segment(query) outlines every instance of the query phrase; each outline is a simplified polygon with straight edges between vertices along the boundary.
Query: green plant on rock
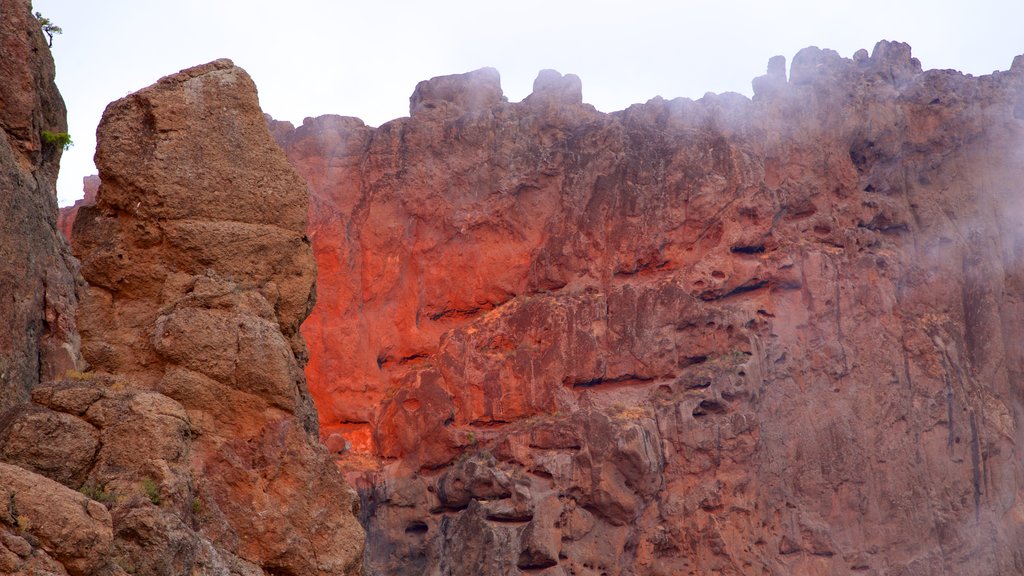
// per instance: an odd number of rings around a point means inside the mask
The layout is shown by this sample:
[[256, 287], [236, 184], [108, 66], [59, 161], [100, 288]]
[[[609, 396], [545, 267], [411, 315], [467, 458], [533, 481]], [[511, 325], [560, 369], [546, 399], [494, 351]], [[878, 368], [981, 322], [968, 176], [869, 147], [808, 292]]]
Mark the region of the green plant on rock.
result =
[[159, 506], [161, 502], [159, 487], [156, 481], [148, 477], [141, 480], [141, 486], [145, 494], [153, 504]]
[[62, 28], [58, 26], [49, 19], [45, 17], [37, 10], [34, 14], [42, 30], [48, 36], [48, 46], [52, 48], [53, 37], [56, 35], [62, 34]]
[[59, 146], [65, 150], [69, 149], [74, 144], [70, 136], [67, 132], [52, 132], [45, 129], [42, 133], [42, 139], [45, 144], [53, 146]]
[[91, 499], [106, 505], [115, 501], [116, 498], [114, 493], [108, 490], [101, 484], [90, 481], [80, 487], [78, 491], [85, 496]]

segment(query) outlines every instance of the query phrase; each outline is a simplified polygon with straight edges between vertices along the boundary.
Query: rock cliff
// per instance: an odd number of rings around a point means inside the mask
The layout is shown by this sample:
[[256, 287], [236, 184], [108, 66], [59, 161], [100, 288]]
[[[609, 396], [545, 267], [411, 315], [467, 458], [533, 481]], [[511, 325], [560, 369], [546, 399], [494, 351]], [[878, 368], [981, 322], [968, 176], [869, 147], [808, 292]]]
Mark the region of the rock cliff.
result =
[[65, 105], [54, 83], [54, 63], [28, 1], [3, 0], [0, 4], [0, 200], [0, 295], [0, 389], [0, 411], [27, 400], [33, 385], [79, 366], [74, 314], [77, 267], [62, 236], [55, 231], [57, 208], [55, 184], [62, 147], [47, 141], [43, 134], [58, 134], [67, 132]]
[[496, 72], [488, 69], [421, 82], [410, 99], [410, 116], [373, 128], [339, 115], [308, 119], [299, 128], [271, 120], [271, 130], [311, 189], [310, 233], [320, 272], [317, 306], [303, 328], [312, 356], [306, 371], [327, 442], [361, 490], [371, 574], [918, 574], [1009, 575], [1024, 572], [1024, 469], [1022, 462], [1024, 339], [1024, 56], [1007, 71], [979, 77], [922, 68], [905, 44], [883, 42], [848, 59], [828, 50], [805, 48], [787, 66], [777, 57], [754, 83], [755, 97], [710, 94], [697, 101], [656, 99], [607, 115], [583, 103], [580, 79], [545, 70], [524, 102], [506, 102]]
[[[298, 328], [313, 305], [315, 265], [306, 232], [307, 190], [267, 131], [252, 79], [226, 59], [185, 70], [108, 106], [98, 132], [99, 184], [94, 203], [67, 217], [83, 276], [77, 313], [84, 365], [79, 357], [74, 313], [77, 266], [57, 231], [53, 186], [59, 152], [39, 143], [39, 129], [63, 130], [63, 108], [52, 84], [53, 64], [27, 2], [1, 0], [5, 72], [38, 80], [18, 86], [0, 77], [0, 98], [24, 97], [22, 90], [39, 88], [24, 104], [28, 119], [7, 114], [0, 162], [12, 186], [2, 188], [16, 218], [3, 223], [1, 248], [19, 256], [0, 264], [6, 306], [13, 301], [15, 326], [4, 326], [0, 348], [5, 365], [0, 418], [0, 497], [6, 504], [0, 518], [0, 572], [5, 574], [136, 575], [216, 574], [241, 576], [362, 574], [364, 534], [356, 518], [359, 502], [318, 440], [317, 417], [302, 374], [307, 353]], [[6, 57], [28, 38], [30, 58], [19, 62]], [[54, 348], [65, 354], [50, 360]]]
[[[813, 47], [796, 54], [789, 71], [778, 56], [753, 83], [755, 98], [709, 94], [698, 101], [657, 99], [608, 115], [583, 104], [581, 80], [544, 70], [526, 101], [509, 104], [494, 70], [437, 78], [416, 86], [408, 117], [374, 128], [341, 115], [308, 119], [299, 127], [269, 119], [271, 132], [310, 187], [308, 231], [319, 268], [318, 304], [302, 329], [311, 350], [306, 373], [321, 416], [322, 436], [361, 493], [371, 574], [925, 574], [1006, 575], [1024, 573], [1024, 468], [1021, 464], [1024, 283], [1024, 57], [1007, 71], [977, 78], [950, 71], [924, 71], [905, 44], [883, 42], [848, 59]], [[147, 357], [223, 381], [219, 368], [187, 364], [189, 355], [130, 340], [106, 341], [95, 349], [119, 367]], [[154, 382], [145, 363], [130, 368], [157, 390], [176, 390], [175, 377]], [[284, 392], [263, 399], [287, 405]]]

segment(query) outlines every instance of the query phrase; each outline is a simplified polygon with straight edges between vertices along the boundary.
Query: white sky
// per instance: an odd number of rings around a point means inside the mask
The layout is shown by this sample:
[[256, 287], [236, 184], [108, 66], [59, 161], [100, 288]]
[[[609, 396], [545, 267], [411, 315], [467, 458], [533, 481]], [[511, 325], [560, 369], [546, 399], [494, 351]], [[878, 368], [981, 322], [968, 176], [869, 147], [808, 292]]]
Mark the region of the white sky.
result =
[[799, 49], [811, 45], [834, 49], [846, 57], [883, 39], [909, 42], [925, 68], [953, 68], [977, 75], [1008, 69], [1014, 55], [1024, 53], [1024, 0], [870, 0], [831, 2], [827, 0], [736, 0], [620, 1], [516, 0], [498, 3], [481, 0], [386, 1], [146, 0], [34, 0], [34, 7], [65, 30], [54, 41], [57, 81], [68, 107], [69, 131], [76, 145], [64, 155], [58, 189], [62, 206], [81, 196], [81, 177], [93, 173], [94, 133], [105, 105], [180, 69], [227, 56], [248, 71], [259, 87], [262, 108], [276, 118], [300, 124], [304, 117], [332, 113], [358, 117], [375, 126], [408, 113], [408, 97], [419, 80], [491, 66], [500, 70], [504, 92], [511, 102], [527, 97], [538, 71], [547, 67], [581, 76], [585, 101], [609, 112], [656, 96], [697, 98], [708, 92], [736, 91], [750, 96], [750, 79], [763, 74], [769, 57], [781, 53], [789, 62]]

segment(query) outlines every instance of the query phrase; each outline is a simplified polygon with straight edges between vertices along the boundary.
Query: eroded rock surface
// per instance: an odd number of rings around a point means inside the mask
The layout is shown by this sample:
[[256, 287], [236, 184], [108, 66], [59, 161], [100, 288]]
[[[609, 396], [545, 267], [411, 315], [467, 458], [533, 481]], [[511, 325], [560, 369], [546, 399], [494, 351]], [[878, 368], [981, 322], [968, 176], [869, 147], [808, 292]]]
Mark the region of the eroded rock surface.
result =
[[356, 119], [329, 115], [296, 127], [271, 121], [271, 129], [311, 188], [310, 229], [320, 271], [318, 305], [303, 330], [312, 352], [306, 371], [328, 443], [362, 490], [371, 572], [378, 574], [923, 574], [1009, 575], [1024, 572], [1024, 468], [1021, 464], [1024, 278], [1024, 57], [1008, 71], [975, 78], [952, 71], [924, 71], [905, 44], [885, 42], [850, 59], [812, 47], [796, 54], [787, 79], [784, 60], [774, 58], [751, 99], [733, 94], [648, 102], [608, 115], [582, 103], [580, 79], [545, 70], [526, 101], [506, 103], [493, 69], [421, 82], [411, 99], [411, 116], [372, 129]]
[[31, 389], [42, 380], [53, 378], [79, 366], [78, 339], [74, 321], [77, 266], [64, 240], [56, 230], [57, 204], [55, 186], [62, 147], [47, 141], [43, 134], [58, 134], [67, 132], [65, 105], [54, 83], [54, 65], [44, 37], [27, 0], [2, 0], [0, 4], [0, 171], [0, 280], [0, 375], [0, 412], [28, 399]]
[[[363, 534], [351, 512], [353, 496], [316, 440], [316, 418], [302, 371], [306, 349], [297, 328], [311, 309], [315, 268], [305, 230], [306, 190], [268, 134], [250, 77], [229, 61], [221, 60], [176, 74], [108, 106], [99, 129], [97, 160], [101, 181], [95, 207], [82, 208], [74, 223], [74, 245], [88, 285], [79, 317], [84, 355], [94, 370], [127, 379], [128, 387], [151, 390], [136, 394], [128, 406], [157, 404], [150, 410], [184, 428], [162, 432], [157, 425], [117, 433], [117, 437], [148, 435], [168, 448], [141, 454], [101, 451], [101, 465], [124, 456], [135, 469], [145, 468], [158, 493], [156, 518], [127, 511], [120, 522], [114, 507], [119, 546], [139, 543], [139, 534], [157, 539], [184, 572], [229, 558], [258, 572], [297, 574], [348, 574], [360, 571]], [[97, 409], [108, 427], [126, 425], [113, 409]], [[111, 484], [100, 466], [89, 478], [104, 487]], [[142, 547], [126, 555], [132, 559], [148, 557]], [[184, 538], [191, 549], [174, 554]]]
[[107, 107], [98, 134], [99, 186], [94, 200], [67, 217], [85, 281], [78, 318], [88, 371], [74, 370], [31, 388], [31, 399], [0, 416], [0, 467], [0, 496], [11, 499], [10, 513], [1, 517], [0, 566], [4, 573], [94, 575], [330, 575], [362, 573], [364, 534], [356, 518], [359, 502], [318, 440], [317, 417], [302, 374], [307, 353], [298, 328], [312, 306], [316, 270], [306, 230], [307, 191], [267, 130], [251, 78], [226, 59], [176, 73]]

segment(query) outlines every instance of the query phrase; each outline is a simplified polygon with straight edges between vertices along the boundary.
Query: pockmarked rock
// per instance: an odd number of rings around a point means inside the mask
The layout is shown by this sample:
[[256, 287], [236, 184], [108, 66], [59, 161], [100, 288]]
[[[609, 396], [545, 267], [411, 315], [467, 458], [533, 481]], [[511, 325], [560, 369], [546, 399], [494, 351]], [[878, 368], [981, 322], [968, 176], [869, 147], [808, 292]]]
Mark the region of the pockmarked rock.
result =
[[272, 132], [310, 188], [309, 232], [320, 271], [317, 306], [303, 328], [312, 353], [306, 372], [325, 436], [362, 495], [371, 570], [391, 574], [710, 574], [1017, 574], [1024, 571], [1020, 449], [1024, 408], [1016, 383], [1024, 371], [1021, 341], [1024, 252], [1024, 56], [1004, 71], [974, 78], [951, 70], [925, 70], [906, 44], [885, 41], [850, 58], [814, 47], [769, 62], [765, 75], [753, 80], [754, 97], [711, 93], [698, 100], [656, 98], [607, 115], [588, 105], [579, 78], [543, 70], [525, 101], [508, 103], [491, 68], [420, 82], [410, 100], [410, 115], [374, 128], [340, 115], [308, 118], [298, 127], [270, 120]]

